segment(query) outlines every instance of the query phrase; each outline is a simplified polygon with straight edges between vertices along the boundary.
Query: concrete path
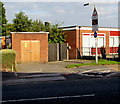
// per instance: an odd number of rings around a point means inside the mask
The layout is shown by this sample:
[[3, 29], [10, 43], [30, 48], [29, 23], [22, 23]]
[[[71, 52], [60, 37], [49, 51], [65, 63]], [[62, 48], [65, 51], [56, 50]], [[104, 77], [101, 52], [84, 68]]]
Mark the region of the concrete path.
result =
[[115, 72], [120, 71], [120, 65], [116, 65], [118, 64], [114, 65], [104, 65], [90, 66], [82, 66], [77, 68], [69, 69], [76, 72], [77, 73], [91, 72], [94, 72], [92, 71], [97, 72]]
[[68, 65], [82, 63], [88, 63], [92, 61], [86, 60], [69, 60], [67, 61], [59, 61], [55, 62], [41, 63], [26, 63], [18, 64], [17, 67], [17, 72], [24, 73], [58, 73], [62, 74], [65, 73], [63, 74], [67, 73], [65, 74], [72, 73], [81, 72], [91, 70], [100, 70], [98, 69], [105, 70], [109, 70], [120, 71], [120, 65], [101, 65], [97, 66], [99, 65], [95, 66], [83, 66], [76, 68], [66, 69], [65, 67]]
[[106, 65], [106, 67], [108, 67], [116, 71], [119, 71], [120, 73], [120, 63], [119, 65], [115, 64], [117, 65]]
[[18, 64], [17, 67], [17, 72], [28, 73], [37, 73], [35, 72], [40, 73], [73, 73], [73, 71], [71, 70], [69, 70], [65, 68], [67, 64], [68, 65], [81, 63], [90, 62], [92, 61], [80, 60], [70, 60], [68, 61], [59, 61], [55, 62], [41, 63], [26, 63]]

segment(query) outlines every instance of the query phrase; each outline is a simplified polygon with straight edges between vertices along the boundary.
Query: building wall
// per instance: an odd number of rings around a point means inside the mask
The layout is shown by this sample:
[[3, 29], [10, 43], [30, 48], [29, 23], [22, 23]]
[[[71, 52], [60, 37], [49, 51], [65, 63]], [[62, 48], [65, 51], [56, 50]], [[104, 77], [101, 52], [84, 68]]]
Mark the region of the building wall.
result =
[[[71, 47], [70, 52], [69, 50], [69, 55], [70, 59], [77, 58], [80, 51], [80, 57], [82, 55], [83, 43], [83, 33], [94, 33], [90, 30], [83, 30], [79, 29], [75, 30], [77, 29], [73, 30], [65, 31], [67, 35], [67, 39], [66, 40], [68, 41], [66, 41]], [[106, 52], [108, 55], [109, 51], [109, 33], [111, 32], [107, 31], [100, 31], [96, 33], [104, 33], [105, 35], [105, 37], [106, 41], [105, 39], [106, 43], [105, 45], [106, 47]]]
[[[109, 51], [109, 38], [110, 32], [108, 31], [99, 31], [96, 33], [102, 33], [100, 34], [104, 33], [105, 35], [105, 40], [106, 38], [105, 43], [106, 52], [108, 55]], [[80, 30], [80, 34], [81, 38], [80, 47], [83, 47], [83, 33], [94, 33], [90, 30]]]
[[110, 38], [109, 36], [110, 44], [109, 42], [110, 50], [110, 54], [116, 54], [118, 51], [118, 47], [120, 43], [120, 31], [110, 31]]
[[[80, 55], [82, 55], [83, 47], [83, 40], [84, 42], [83, 38], [83, 34], [85, 33], [88, 34], [86, 33], [91, 34], [95, 34], [92, 32], [92, 28], [90, 27], [81, 27], [81, 28], [78, 26], [73, 26], [71, 27], [65, 27], [63, 30], [66, 32], [67, 36], [67, 43], [71, 46], [71, 50], [69, 52], [69, 57], [72, 58], [76, 58], [78, 57], [78, 53], [79, 51]], [[111, 49], [110, 44], [111, 43], [110, 38], [111, 36], [118, 37], [119, 37], [119, 41], [118, 44], [120, 44], [120, 32], [119, 32], [120, 30], [115, 28], [99, 28], [99, 31], [96, 32], [99, 34], [104, 34], [104, 36], [103, 36], [105, 40], [105, 44], [106, 54], [110, 54], [111, 53]], [[116, 50], [118, 49], [118, 45], [117, 47], [113, 47], [115, 48], [115, 52], [117, 52]], [[98, 50], [100, 51], [100, 46]]]
[[12, 37], [12, 49], [16, 51], [16, 60], [17, 62], [21, 62], [21, 40], [40, 40], [40, 62], [48, 62], [48, 33], [46, 32], [34, 32], [36, 33], [32, 32], [27, 32], [29, 33], [25, 32], [21, 32], [20, 34], [20, 32], [16, 33], [18, 32], [14, 33], [15, 32], [11, 33]]
[[77, 33], [76, 35], [76, 30], [71, 30], [69, 31], [65, 31], [66, 35], [67, 35], [66, 39], [66, 43], [70, 44], [68, 45], [72, 47], [71, 48], [69, 51], [69, 58], [71, 59], [76, 58], [77, 54], [76, 49], [76, 37]]

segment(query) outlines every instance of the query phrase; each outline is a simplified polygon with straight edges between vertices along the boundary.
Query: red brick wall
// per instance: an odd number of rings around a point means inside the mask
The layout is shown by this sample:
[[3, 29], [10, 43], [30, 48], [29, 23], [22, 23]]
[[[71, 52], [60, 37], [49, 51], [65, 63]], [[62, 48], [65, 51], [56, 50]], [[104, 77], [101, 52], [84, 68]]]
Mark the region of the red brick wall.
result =
[[[105, 33], [106, 35], [106, 48], [105, 46], [106, 50], [106, 54], [109, 54], [110, 50], [109, 52], [110, 48], [109, 43], [110, 39], [109, 41], [110, 31], [100, 31], [101, 33]], [[98, 33], [99, 33], [99, 32], [98, 31]]]
[[[74, 59], [77, 58], [77, 49], [81, 48], [80, 49], [80, 54], [82, 54], [82, 49], [83, 43], [82, 45], [83, 42], [82, 37], [83, 39], [82, 34], [85, 33], [93, 33], [92, 30], [83, 30], [79, 29], [81, 30], [76, 29], [78, 30], [75, 29], [73, 30], [66, 30], [65, 32], [67, 36], [66, 38], [66, 42], [71, 46], [71, 48], [69, 52], [69, 57], [70, 59]], [[105, 33], [106, 35], [105, 39], [106, 37], [106, 52], [108, 55], [109, 51], [109, 47], [110, 49], [109, 44], [109, 38], [110, 32], [108, 31], [99, 31], [96, 33]]]
[[68, 31], [65, 31], [66, 35], [67, 35], [66, 40], [66, 41], [69, 45], [70, 47], [71, 45], [71, 49], [69, 51], [69, 58], [71, 59], [76, 58], [76, 53], [77, 55], [76, 48], [76, 30], [72, 30]]
[[40, 62], [48, 62], [48, 33], [38, 32], [40, 33], [36, 32], [38, 33], [31, 33], [33, 32], [29, 33], [25, 32], [27, 33], [11, 33], [12, 37], [12, 49], [16, 51], [16, 60], [17, 62], [21, 62], [21, 40], [40, 40]]

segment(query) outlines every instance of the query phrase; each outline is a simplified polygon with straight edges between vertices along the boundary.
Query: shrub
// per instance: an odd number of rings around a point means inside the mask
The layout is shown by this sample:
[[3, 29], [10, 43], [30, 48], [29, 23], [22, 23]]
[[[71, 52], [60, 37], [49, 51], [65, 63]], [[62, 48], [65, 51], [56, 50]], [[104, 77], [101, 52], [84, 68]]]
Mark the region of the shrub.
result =
[[10, 42], [8, 46], [7, 44], [8, 49], [11, 49], [12, 47], [11, 43]]
[[11, 70], [9, 71], [16, 71], [15, 64], [15, 60], [16, 54], [14, 50], [10, 49], [4, 49], [0, 50], [0, 63], [2, 67], [2, 69], [6, 69], [4, 70], [9, 69]]

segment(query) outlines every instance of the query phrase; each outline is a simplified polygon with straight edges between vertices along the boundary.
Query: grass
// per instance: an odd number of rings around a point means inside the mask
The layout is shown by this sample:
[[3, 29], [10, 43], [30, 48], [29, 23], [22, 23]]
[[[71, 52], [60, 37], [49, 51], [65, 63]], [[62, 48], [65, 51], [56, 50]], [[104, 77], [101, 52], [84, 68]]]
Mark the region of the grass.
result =
[[67, 65], [67, 68], [77, 67], [87, 65], [109, 65], [116, 64], [120, 64], [120, 62], [114, 61], [109, 61], [101, 59], [102, 60], [99, 60], [97, 64], [95, 61], [90, 63], [83, 63], [71, 65]]

